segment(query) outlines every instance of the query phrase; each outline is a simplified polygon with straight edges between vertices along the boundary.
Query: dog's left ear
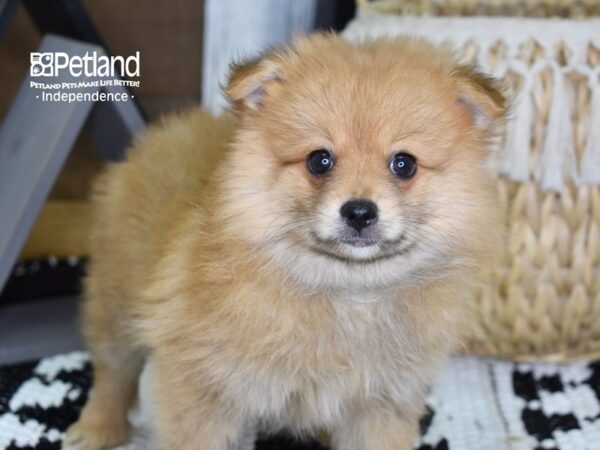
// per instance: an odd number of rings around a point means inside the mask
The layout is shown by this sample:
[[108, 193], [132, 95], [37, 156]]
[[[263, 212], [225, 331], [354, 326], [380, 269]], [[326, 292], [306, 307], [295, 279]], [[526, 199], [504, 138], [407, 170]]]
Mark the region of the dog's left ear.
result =
[[233, 111], [236, 115], [241, 116], [250, 111], [257, 111], [262, 107], [264, 99], [272, 85], [280, 83], [280, 72], [279, 59], [277, 53], [268, 53], [252, 60], [241, 63], [236, 63], [231, 65], [229, 79], [224, 91], [232, 107]]
[[497, 122], [505, 117], [507, 110], [507, 102], [503, 93], [503, 90], [498, 81], [481, 73], [474, 68], [469, 66], [458, 66], [453, 73], [458, 86], [459, 96], [458, 101], [469, 109], [472, 115], [475, 125], [484, 129], [491, 129]]

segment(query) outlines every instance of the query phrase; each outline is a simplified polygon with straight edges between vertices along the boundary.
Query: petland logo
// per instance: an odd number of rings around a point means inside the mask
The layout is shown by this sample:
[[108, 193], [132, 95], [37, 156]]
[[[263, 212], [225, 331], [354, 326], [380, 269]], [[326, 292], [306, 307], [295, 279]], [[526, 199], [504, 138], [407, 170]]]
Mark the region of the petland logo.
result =
[[[92, 53], [86, 52], [84, 56], [72, 56], [64, 52], [43, 52], [45, 53], [33, 52], [30, 55], [30, 73], [32, 77], [58, 77], [63, 71], [67, 71], [73, 77], [78, 77], [82, 76], [89, 77], [140, 77], [140, 52], [136, 51], [135, 55], [130, 56], [126, 58], [122, 56], [113, 56], [99, 55], [95, 52]], [[117, 63], [120, 70], [116, 71]]]

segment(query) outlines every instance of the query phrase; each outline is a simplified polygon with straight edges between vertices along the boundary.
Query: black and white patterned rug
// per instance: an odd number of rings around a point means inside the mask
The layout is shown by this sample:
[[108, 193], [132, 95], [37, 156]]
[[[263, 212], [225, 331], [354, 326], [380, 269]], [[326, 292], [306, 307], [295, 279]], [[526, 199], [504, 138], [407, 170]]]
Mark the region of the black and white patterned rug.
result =
[[[453, 358], [444, 369], [428, 400], [428, 413], [422, 422], [423, 434], [415, 447], [419, 450], [600, 450], [600, 362], [582, 362], [565, 365], [553, 364], [518, 364], [490, 359], [471, 357]], [[0, 367], [0, 450], [60, 450], [64, 431], [77, 417], [86, 399], [90, 383], [91, 370], [87, 354], [80, 352], [74, 352], [20, 365]], [[142, 397], [138, 413], [133, 413], [131, 419], [137, 430], [130, 444], [121, 450], [139, 450], [151, 448], [149, 442], [148, 419], [143, 410], [147, 408]], [[294, 442], [284, 436], [260, 439], [255, 446], [257, 450], [312, 450], [323, 449], [315, 444]]]

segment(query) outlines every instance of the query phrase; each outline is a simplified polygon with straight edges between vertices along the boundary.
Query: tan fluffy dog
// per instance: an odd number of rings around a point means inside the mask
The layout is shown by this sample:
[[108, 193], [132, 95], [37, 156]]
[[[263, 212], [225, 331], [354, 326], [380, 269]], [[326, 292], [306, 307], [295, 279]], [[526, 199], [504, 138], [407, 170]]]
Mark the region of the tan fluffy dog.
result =
[[353, 46], [335, 35], [313, 35], [247, 65], [235, 67], [226, 90], [237, 118], [215, 118], [198, 111], [165, 120], [140, 138], [124, 163], [112, 167], [98, 182], [92, 260], [83, 315], [85, 333], [95, 368], [94, 389], [79, 421], [69, 431], [67, 441], [87, 450], [111, 447], [128, 439], [127, 415], [143, 360], [150, 356], [156, 369], [153, 390], [160, 450], [227, 450], [248, 424], [258, 423], [271, 430], [284, 428], [299, 434], [328, 434], [335, 450], [408, 450], [414, 440], [426, 390], [440, 362], [459, 343], [470, 287], [479, 270], [497, 251], [501, 231], [492, 180], [484, 167], [491, 128], [504, 114], [503, 98], [490, 81], [470, 69], [457, 65], [450, 54], [417, 40], [379, 40]]

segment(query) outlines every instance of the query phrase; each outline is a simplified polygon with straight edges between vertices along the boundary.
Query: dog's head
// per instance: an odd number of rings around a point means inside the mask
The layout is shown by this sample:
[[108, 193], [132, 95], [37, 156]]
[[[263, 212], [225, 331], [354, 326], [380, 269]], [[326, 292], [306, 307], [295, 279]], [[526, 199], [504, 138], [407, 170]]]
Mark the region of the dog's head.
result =
[[485, 243], [496, 239], [498, 215], [494, 213], [495, 203], [491, 179], [485, 168], [491, 131], [504, 114], [504, 99], [492, 81], [470, 68], [458, 65], [450, 54], [420, 40], [400, 39], [351, 44], [337, 36], [319, 34], [297, 40], [291, 47], [269, 53], [252, 62], [234, 67], [226, 91], [235, 114], [240, 117], [241, 125], [228, 162], [224, 180], [228, 206], [225, 210], [240, 237], [261, 247], [300, 282], [313, 286], [365, 287], [433, 278], [450, 269], [474, 260], [475, 254], [490, 250]]

